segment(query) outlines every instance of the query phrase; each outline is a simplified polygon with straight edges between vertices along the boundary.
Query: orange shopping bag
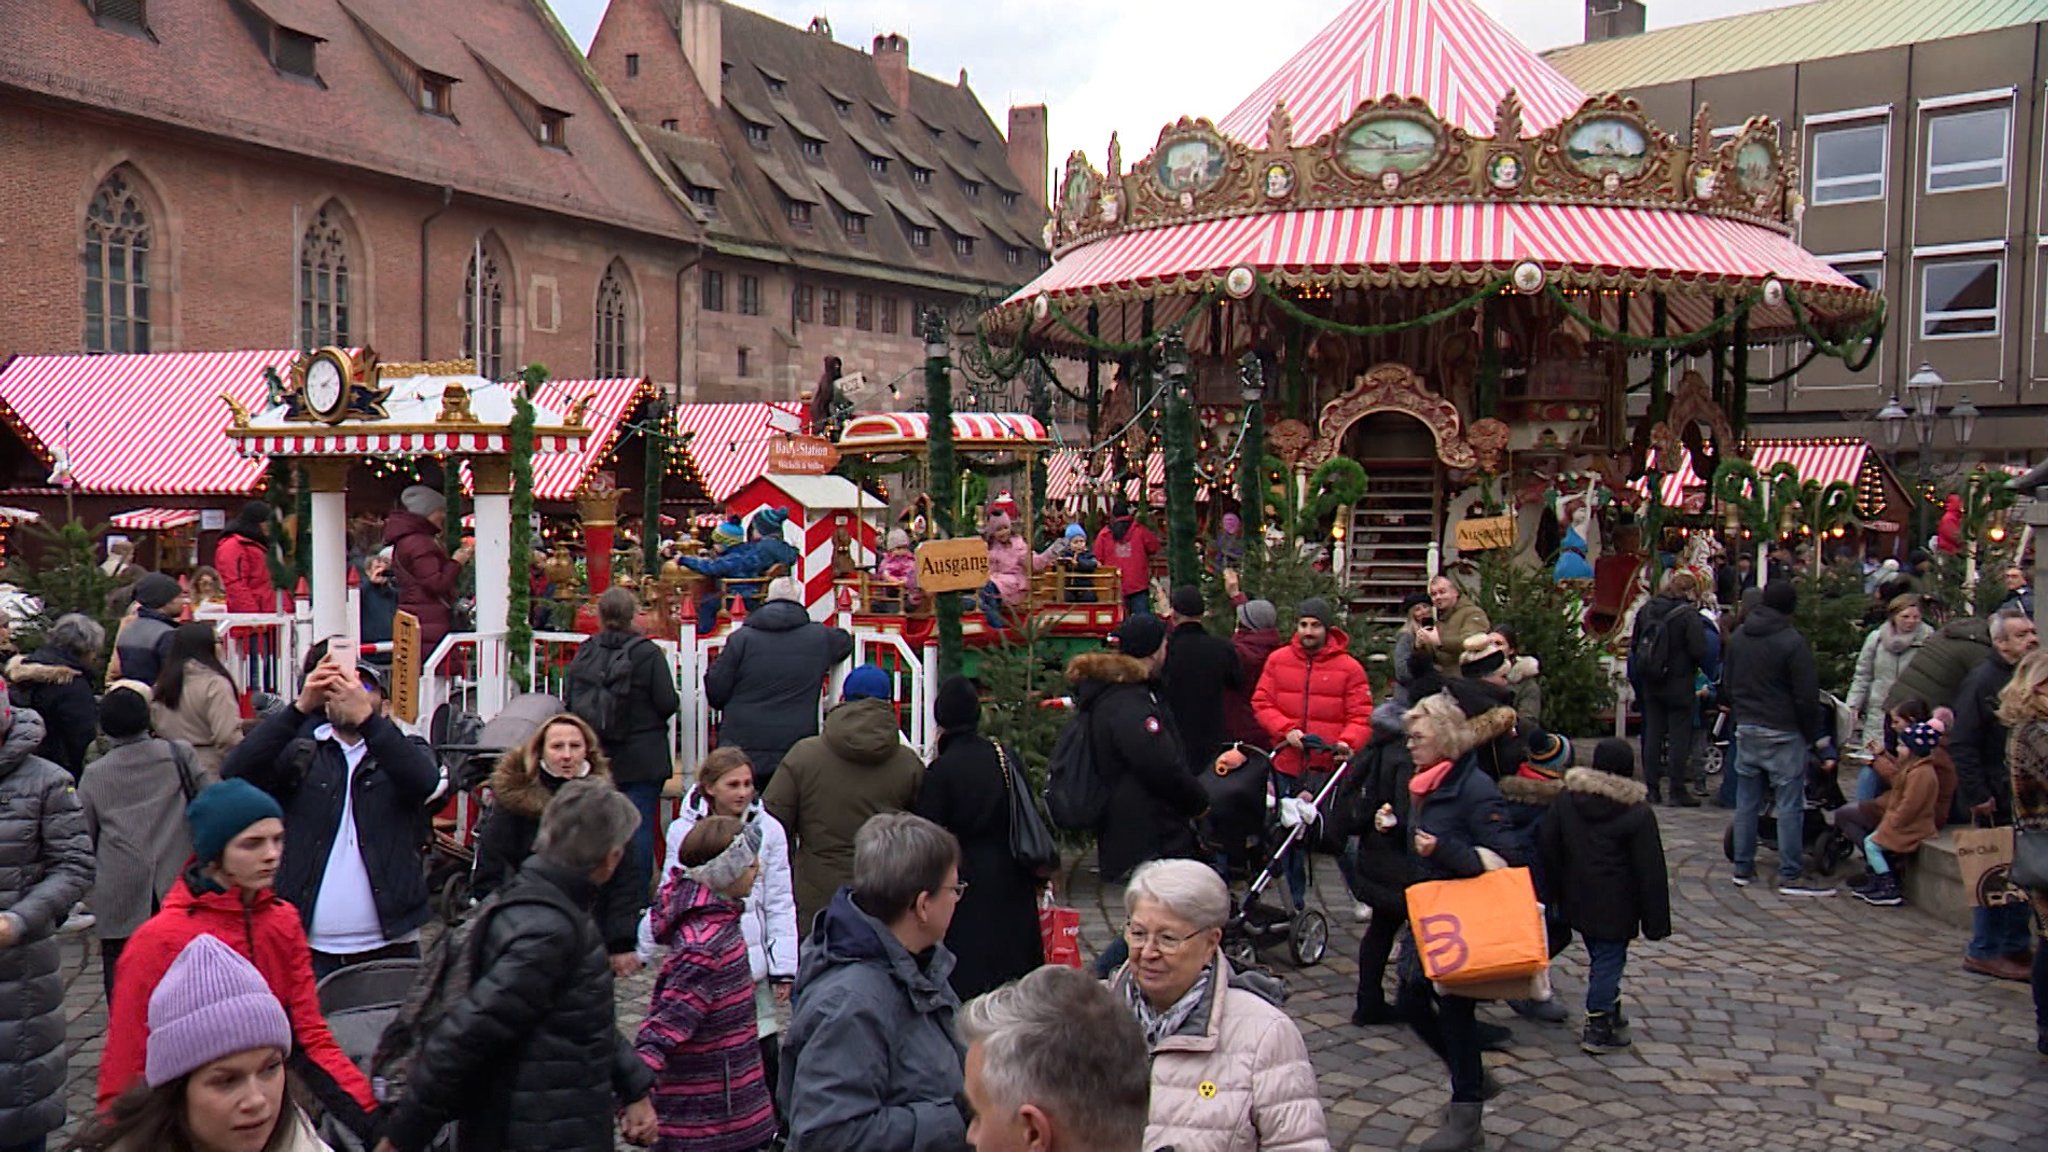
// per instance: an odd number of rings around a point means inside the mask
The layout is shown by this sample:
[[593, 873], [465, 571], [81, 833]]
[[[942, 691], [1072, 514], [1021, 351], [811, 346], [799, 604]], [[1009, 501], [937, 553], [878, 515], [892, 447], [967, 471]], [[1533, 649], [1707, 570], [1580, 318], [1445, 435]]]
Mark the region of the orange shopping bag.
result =
[[1447, 985], [1525, 978], [1547, 969], [1549, 958], [1547, 934], [1528, 868], [1501, 868], [1467, 879], [1419, 883], [1407, 889], [1408, 914], [1417, 952], [1428, 979]]

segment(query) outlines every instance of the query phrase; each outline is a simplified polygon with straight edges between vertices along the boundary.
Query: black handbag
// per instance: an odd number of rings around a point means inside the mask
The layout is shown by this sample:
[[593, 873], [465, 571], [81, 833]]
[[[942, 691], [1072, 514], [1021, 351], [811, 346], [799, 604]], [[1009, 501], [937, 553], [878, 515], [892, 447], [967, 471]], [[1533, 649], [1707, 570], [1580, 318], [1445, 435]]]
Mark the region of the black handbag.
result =
[[1060, 850], [1028, 789], [1019, 788], [1007, 753], [1000, 743], [992, 742], [1003, 774], [1008, 803], [1009, 847], [1014, 860], [1040, 880], [1049, 879], [1057, 873], [1061, 863]]
[[2030, 892], [2048, 892], [2048, 831], [2016, 831], [2014, 837], [2014, 852], [2008, 875], [2013, 884]]

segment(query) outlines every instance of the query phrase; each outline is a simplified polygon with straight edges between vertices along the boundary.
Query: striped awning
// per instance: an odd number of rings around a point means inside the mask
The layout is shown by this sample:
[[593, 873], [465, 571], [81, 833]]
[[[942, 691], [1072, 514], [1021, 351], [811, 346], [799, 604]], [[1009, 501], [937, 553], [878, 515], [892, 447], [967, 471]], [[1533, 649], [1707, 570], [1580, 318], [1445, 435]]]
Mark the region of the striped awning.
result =
[[769, 426], [770, 412], [777, 410], [801, 416], [802, 405], [792, 402], [773, 403], [689, 404], [678, 406], [673, 417], [679, 434], [694, 434], [687, 451], [711, 500], [721, 504], [766, 471], [770, 443], [777, 435]]
[[552, 381], [542, 387], [539, 402], [550, 409], [567, 412], [585, 398], [591, 399], [584, 412], [586, 435], [579, 450], [538, 456], [534, 460], [534, 498], [544, 501], [564, 501], [572, 499], [619, 439], [621, 427], [645, 399], [653, 394], [653, 384], [645, 378], [616, 378], [578, 381]]
[[[1047, 456], [1047, 481], [1046, 494], [1048, 501], [1064, 501], [1081, 498], [1087, 494], [1090, 484], [1083, 456], [1079, 449], [1063, 448], [1054, 451]], [[1163, 489], [1165, 484], [1164, 454], [1156, 451], [1149, 454], [1146, 463], [1146, 479], [1148, 488]], [[1110, 462], [1105, 453], [1102, 473], [1094, 478], [1095, 483], [1105, 490], [1113, 488], [1113, 478], [1109, 476]], [[1125, 494], [1135, 496], [1134, 491]]]
[[244, 456], [225, 434], [232, 418], [223, 394], [254, 411], [267, 402], [266, 366], [284, 371], [296, 353], [282, 350], [79, 356], [18, 356], [0, 370], [0, 416], [47, 466], [62, 452], [79, 494], [168, 496], [247, 495], [261, 489], [267, 464]]
[[[1048, 446], [1049, 438], [1045, 425], [1028, 415], [972, 412], [952, 415], [952, 429], [956, 447], [966, 451], [1024, 449]], [[921, 449], [926, 441], [930, 423], [925, 413], [879, 413], [854, 417], [844, 428], [837, 443], [841, 453], [884, 452]]]
[[0, 521], [11, 524], [30, 523], [39, 523], [42, 518], [41, 513], [34, 510], [11, 506], [0, 505]]
[[[1838, 482], [1859, 486], [1872, 450], [1867, 441], [1851, 439], [1758, 439], [1747, 443], [1748, 462], [1765, 476], [1780, 464], [1791, 464], [1802, 481], [1814, 480], [1825, 486]], [[1664, 474], [1658, 493], [1663, 504], [1693, 512], [1703, 510], [1709, 503], [1707, 487], [1692, 470], [1689, 457], [1676, 472]]]
[[201, 518], [200, 510], [181, 508], [147, 507], [132, 510], [114, 515], [108, 521], [110, 528], [132, 532], [148, 532], [168, 530], [187, 526], [198, 522]]

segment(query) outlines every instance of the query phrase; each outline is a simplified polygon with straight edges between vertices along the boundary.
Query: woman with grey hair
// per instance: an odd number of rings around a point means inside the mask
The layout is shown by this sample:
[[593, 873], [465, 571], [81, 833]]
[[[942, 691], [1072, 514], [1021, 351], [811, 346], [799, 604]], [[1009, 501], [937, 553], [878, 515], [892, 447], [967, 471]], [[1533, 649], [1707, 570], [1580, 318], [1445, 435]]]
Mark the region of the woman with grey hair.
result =
[[1130, 958], [1110, 984], [1142, 1027], [1151, 1055], [1151, 1100], [1143, 1147], [1172, 1147], [1178, 1152], [1325, 1152], [1329, 1147], [1315, 1074], [1299, 1029], [1278, 1005], [1283, 993], [1270, 978], [1251, 973], [1234, 973], [1219, 947], [1231, 904], [1228, 889], [1212, 868], [1191, 860], [1158, 860], [1141, 866], [1131, 877], [1125, 895]]
[[973, 1138], [978, 1149], [1046, 1149], [1050, 1152], [1130, 1152], [1142, 1148], [1151, 1094], [1144, 1034], [1121, 1002], [1104, 985], [1074, 968], [1046, 966], [967, 1003], [962, 1013], [962, 1033], [967, 1042], [965, 1093], [975, 1117]]
[[959, 1002], [948, 982], [954, 959], [942, 944], [965, 885], [959, 882], [960, 847], [952, 834], [927, 819], [908, 813], [886, 813], [869, 818], [855, 837], [853, 884], [832, 897], [800, 951], [793, 1018], [784, 1051], [778, 1095], [787, 1111], [792, 1152], [953, 1152], [967, 1147], [967, 1121], [962, 1102], [964, 1049], [954, 1025]]
[[87, 615], [72, 613], [60, 616], [46, 632], [41, 645], [30, 655], [13, 657], [4, 669], [14, 707], [34, 710], [44, 720], [45, 734], [37, 754], [63, 767], [76, 779], [82, 771], [87, 750], [98, 733], [98, 708], [93, 689], [93, 669], [106, 647], [105, 627]]

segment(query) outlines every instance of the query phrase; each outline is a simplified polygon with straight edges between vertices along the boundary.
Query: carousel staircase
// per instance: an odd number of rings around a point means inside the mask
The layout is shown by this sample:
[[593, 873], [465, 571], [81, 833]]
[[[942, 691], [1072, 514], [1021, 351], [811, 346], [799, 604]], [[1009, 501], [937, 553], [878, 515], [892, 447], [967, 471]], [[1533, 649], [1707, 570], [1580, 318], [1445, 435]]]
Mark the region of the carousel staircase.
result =
[[1398, 622], [1400, 601], [1407, 594], [1425, 589], [1428, 551], [1438, 532], [1438, 493], [1434, 468], [1412, 471], [1372, 470], [1366, 494], [1356, 505], [1346, 541], [1346, 561], [1342, 577], [1350, 591], [1353, 612], [1377, 621]]

